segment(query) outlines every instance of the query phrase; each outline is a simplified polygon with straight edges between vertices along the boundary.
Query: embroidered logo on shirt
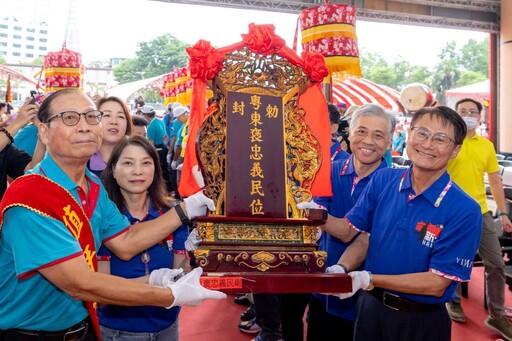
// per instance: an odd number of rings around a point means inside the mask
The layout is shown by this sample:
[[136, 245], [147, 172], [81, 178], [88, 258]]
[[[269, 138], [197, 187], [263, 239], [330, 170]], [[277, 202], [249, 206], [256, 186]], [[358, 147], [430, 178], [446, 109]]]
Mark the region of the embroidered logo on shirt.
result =
[[437, 225], [427, 222], [420, 221], [416, 225], [415, 229], [418, 236], [418, 240], [422, 245], [427, 247], [432, 248], [436, 239], [438, 238], [442, 231], [444, 227], [443, 225]]

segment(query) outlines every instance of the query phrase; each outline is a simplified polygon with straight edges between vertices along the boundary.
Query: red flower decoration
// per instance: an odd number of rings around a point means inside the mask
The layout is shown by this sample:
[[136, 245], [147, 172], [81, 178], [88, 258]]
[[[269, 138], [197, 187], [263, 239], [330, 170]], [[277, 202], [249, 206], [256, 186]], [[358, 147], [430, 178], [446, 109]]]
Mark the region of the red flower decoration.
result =
[[285, 45], [285, 41], [274, 33], [275, 29], [274, 25], [269, 24], [265, 25], [257, 25], [252, 22], [249, 26], [249, 34], [242, 34], [243, 41], [247, 46], [250, 50], [256, 53], [264, 55], [271, 55], [275, 53], [281, 49]]
[[223, 67], [223, 63], [225, 56], [224, 54], [219, 52], [214, 48], [211, 45], [208, 41], [203, 40], [199, 40], [194, 46], [186, 48], [187, 52], [190, 56], [189, 63], [190, 76], [195, 79], [209, 80], [214, 78]]
[[316, 83], [318, 82], [322, 82], [325, 77], [329, 75], [329, 71], [325, 63], [324, 57], [319, 53], [315, 52], [303, 51], [301, 55], [304, 62], [304, 70], [312, 82]]

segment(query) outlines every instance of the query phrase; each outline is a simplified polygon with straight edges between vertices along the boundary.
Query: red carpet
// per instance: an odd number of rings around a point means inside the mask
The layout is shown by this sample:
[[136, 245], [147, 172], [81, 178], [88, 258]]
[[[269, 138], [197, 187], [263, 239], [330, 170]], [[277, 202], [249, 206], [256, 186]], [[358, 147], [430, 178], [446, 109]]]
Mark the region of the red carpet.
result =
[[[240, 315], [246, 308], [233, 302], [234, 296], [228, 296], [227, 300], [217, 301], [210, 300], [203, 302], [199, 307], [184, 307], [180, 315], [180, 341], [246, 341], [251, 340], [256, 336], [253, 334], [245, 334], [239, 331], [237, 327]], [[500, 339], [500, 336], [486, 327], [483, 322], [488, 315], [483, 306], [483, 267], [474, 267], [472, 275], [472, 279], [469, 285], [469, 293], [468, 298], [464, 298], [462, 303], [466, 316], [466, 323], [463, 324], [453, 323], [452, 330], [452, 341], [463, 341], [476, 340], [483, 341]], [[505, 306], [512, 306], [512, 292], [506, 287], [506, 296]]]

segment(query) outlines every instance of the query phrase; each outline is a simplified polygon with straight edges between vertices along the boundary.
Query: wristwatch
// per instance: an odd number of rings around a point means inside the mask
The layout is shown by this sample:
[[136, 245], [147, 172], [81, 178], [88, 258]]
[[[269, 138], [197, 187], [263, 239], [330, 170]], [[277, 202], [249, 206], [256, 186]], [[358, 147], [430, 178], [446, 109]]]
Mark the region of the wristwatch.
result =
[[363, 290], [368, 291], [370, 291], [374, 289], [373, 278], [372, 272], [368, 271], [370, 278], [369, 285]]
[[503, 216], [509, 216], [509, 213], [505, 212], [500, 212], [498, 216], [500, 217]]
[[180, 205], [179, 204], [175, 206], [174, 207], [183, 225], [188, 226], [189, 226], [191, 222], [190, 221], [188, 217], [184, 212]]

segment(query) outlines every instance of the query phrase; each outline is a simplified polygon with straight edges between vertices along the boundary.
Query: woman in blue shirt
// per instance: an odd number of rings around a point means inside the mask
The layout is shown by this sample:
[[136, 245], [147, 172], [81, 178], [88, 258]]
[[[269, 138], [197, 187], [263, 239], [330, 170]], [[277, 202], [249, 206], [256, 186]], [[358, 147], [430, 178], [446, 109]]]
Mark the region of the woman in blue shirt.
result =
[[[105, 170], [105, 187], [111, 199], [136, 228], [138, 222], [153, 220], [168, 210], [174, 205], [167, 195], [156, 149], [150, 141], [140, 136], [123, 137], [115, 147]], [[110, 305], [105, 305], [98, 309], [103, 340], [137, 340], [178, 341], [178, 315], [181, 308], [177, 307], [169, 309], [146, 306], [130, 307]], [[182, 268], [189, 269], [184, 244], [188, 236], [188, 230], [186, 226], [182, 226], [173, 233], [159, 243], [149, 248], [127, 261], [123, 261], [111, 253], [104, 247], [99, 250], [100, 270], [114, 275], [148, 283], [150, 273], [154, 270], [166, 268]]]

